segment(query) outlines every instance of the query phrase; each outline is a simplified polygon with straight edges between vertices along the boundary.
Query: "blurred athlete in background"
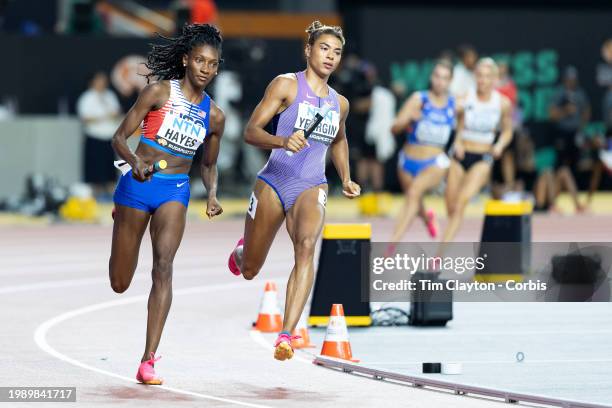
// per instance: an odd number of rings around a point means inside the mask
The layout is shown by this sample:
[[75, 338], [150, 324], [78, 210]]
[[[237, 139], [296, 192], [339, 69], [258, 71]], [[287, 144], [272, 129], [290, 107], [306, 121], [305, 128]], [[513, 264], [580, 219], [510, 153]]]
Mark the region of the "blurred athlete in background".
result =
[[439, 184], [447, 172], [450, 162], [445, 152], [445, 148], [450, 138], [455, 118], [455, 98], [449, 95], [449, 86], [452, 76], [452, 67], [447, 61], [438, 61], [434, 67], [430, 79], [430, 89], [416, 92], [406, 101], [397, 116], [392, 128], [393, 134], [406, 134], [406, 142], [399, 154], [398, 167], [398, 177], [405, 194], [405, 202], [400, 211], [394, 231], [390, 241], [394, 243], [400, 241], [417, 215], [423, 220], [431, 236], [435, 238], [437, 234], [437, 228], [433, 211], [426, 211], [423, 202], [423, 197], [425, 193]]
[[[489, 182], [493, 160], [499, 159], [502, 153], [512, 140], [512, 104], [507, 98], [494, 89], [498, 75], [498, 68], [495, 62], [490, 58], [483, 58], [476, 64], [476, 89], [468, 91], [467, 95], [457, 103], [457, 124], [456, 135], [453, 147], [453, 154], [448, 176], [445, 196], [449, 221], [443, 237], [445, 243], [453, 240], [462, 222], [466, 206], [469, 202]], [[500, 134], [496, 142], [496, 134], [499, 128]]]

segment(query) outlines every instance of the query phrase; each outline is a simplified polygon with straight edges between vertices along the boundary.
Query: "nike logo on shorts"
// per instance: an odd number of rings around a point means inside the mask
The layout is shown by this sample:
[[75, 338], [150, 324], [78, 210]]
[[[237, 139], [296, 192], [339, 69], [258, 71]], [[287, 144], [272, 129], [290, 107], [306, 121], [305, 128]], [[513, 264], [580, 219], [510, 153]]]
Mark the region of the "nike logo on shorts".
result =
[[178, 189], [179, 188], [181, 187], [189, 181], [185, 181], [181, 183], [177, 183], [176, 185]]

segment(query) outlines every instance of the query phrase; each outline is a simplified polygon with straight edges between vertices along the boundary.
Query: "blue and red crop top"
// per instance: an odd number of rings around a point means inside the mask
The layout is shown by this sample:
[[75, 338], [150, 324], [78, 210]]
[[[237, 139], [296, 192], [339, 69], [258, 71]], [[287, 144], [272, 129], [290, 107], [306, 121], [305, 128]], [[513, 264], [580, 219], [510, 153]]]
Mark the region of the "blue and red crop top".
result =
[[140, 141], [155, 148], [176, 156], [192, 159], [197, 149], [204, 141], [209, 129], [211, 98], [205, 93], [200, 104], [194, 104], [188, 101], [184, 96], [178, 80], [170, 80], [171, 90], [169, 99], [160, 109], [149, 112], [145, 117], [142, 124], [143, 132]]

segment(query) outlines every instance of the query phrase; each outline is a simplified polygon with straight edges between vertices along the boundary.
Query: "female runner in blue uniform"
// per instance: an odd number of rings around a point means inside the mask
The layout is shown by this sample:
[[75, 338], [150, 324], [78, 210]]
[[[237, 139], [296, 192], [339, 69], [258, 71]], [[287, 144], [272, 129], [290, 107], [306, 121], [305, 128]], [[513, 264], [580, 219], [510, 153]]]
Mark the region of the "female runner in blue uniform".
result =
[[406, 131], [407, 139], [403, 149], [399, 154], [398, 169], [398, 176], [405, 194], [405, 205], [401, 208], [395, 229], [391, 238], [392, 243], [400, 241], [414, 219], [418, 215], [423, 219], [431, 236], [436, 238], [437, 230], [433, 212], [424, 210], [423, 195], [429, 190], [438, 185], [446, 174], [450, 161], [445, 152], [445, 147], [449, 140], [455, 119], [455, 100], [448, 92], [452, 75], [452, 66], [443, 60], [435, 64], [430, 78], [431, 90], [415, 92], [404, 104], [393, 124], [392, 131], [395, 135]]
[[[115, 292], [121, 293], [128, 289], [136, 268], [141, 240], [149, 222], [153, 251], [152, 288], [149, 296], [146, 344], [136, 378], [144, 384], [159, 385], [163, 381], [154, 371], [155, 355], [172, 300], [172, 286], [173, 260], [183, 235], [190, 190], [188, 173], [197, 148], [203, 144], [203, 155], [201, 165], [201, 177], [208, 193], [207, 214], [209, 218], [223, 213], [217, 198], [217, 170], [216, 163], [225, 121], [224, 114], [204, 91], [206, 87], [216, 75], [221, 58], [222, 39], [218, 30], [213, 25], [185, 25], [180, 36], [176, 38], [166, 38], [167, 44], [154, 46], [148, 57], [147, 67], [152, 71], [148, 76], [159, 80], [145, 87], [114, 135], [112, 143], [117, 154], [131, 166], [131, 171], [121, 177], [114, 194], [115, 212], [111, 254], [109, 264], [110, 285]], [[143, 133], [136, 151], [132, 152], [125, 141], [143, 122]], [[165, 170], [152, 174], [153, 164], [163, 159], [168, 163]]]

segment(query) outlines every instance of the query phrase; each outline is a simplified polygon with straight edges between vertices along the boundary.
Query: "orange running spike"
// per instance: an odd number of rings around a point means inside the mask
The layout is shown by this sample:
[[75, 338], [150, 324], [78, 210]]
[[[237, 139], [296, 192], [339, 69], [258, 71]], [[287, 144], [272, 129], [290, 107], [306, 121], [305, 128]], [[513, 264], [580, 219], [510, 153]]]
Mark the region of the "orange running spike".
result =
[[277, 298], [277, 290], [275, 282], [266, 282], [264, 293], [260, 306], [259, 314], [255, 326], [256, 329], [262, 332], [278, 332], [282, 330], [282, 319], [278, 305]]
[[331, 310], [329, 323], [327, 329], [324, 343], [320, 355], [347, 360], [354, 362], [359, 362], [359, 360], [353, 358], [350, 343], [348, 337], [348, 333], [343, 308], [342, 304], [333, 304]]

